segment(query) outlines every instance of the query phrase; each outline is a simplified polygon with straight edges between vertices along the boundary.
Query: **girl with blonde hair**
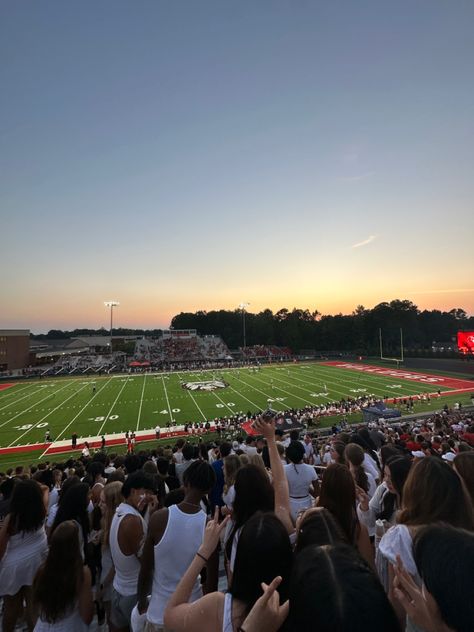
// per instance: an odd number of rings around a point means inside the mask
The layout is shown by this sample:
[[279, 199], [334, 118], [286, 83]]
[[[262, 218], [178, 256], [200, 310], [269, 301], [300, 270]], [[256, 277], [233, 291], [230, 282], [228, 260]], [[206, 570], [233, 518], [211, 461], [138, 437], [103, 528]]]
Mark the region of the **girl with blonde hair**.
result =
[[109, 538], [111, 525], [116, 509], [123, 500], [122, 491], [123, 482], [116, 481], [109, 483], [101, 490], [99, 504], [102, 516], [101, 521], [101, 573], [99, 587], [96, 594], [96, 600], [103, 605], [109, 623], [110, 625], [111, 595], [112, 597], [112, 584], [115, 572], [110, 551]]

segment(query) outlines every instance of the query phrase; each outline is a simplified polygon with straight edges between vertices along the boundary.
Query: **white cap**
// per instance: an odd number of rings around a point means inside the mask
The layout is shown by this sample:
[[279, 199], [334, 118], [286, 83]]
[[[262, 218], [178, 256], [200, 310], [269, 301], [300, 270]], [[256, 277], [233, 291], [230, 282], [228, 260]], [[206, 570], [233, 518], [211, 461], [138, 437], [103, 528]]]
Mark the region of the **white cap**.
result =
[[448, 462], [453, 462], [456, 456], [457, 455], [452, 452], [447, 452], [446, 454], [442, 455], [442, 459], [443, 459]]
[[420, 450], [416, 451], [412, 451], [411, 453], [414, 457], [418, 458], [422, 458], [426, 456], [424, 452]]

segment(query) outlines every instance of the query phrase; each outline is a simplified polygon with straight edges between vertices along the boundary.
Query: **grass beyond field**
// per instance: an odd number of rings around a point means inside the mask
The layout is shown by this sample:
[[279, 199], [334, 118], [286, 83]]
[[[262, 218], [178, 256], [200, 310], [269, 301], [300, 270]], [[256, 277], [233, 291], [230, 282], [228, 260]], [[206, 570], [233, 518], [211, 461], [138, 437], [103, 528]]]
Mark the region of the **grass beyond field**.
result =
[[[270, 399], [272, 408], [283, 411], [364, 394], [373, 394], [380, 397], [401, 397], [425, 392], [460, 390], [456, 395], [444, 397], [430, 405], [417, 404], [415, 412], [439, 408], [445, 403], [462, 402], [469, 403], [470, 390], [474, 391], [474, 382], [461, 381], [455, 375], [443, 382], [438, 380], [418, 381], [402, 378], [398, 375], [384, 375], [319, 363], [265, 366], [257, 373], [245, 369], [142, 375], [138, 374], [88, 378], [56, 378], [16, 383], [0, 392], [0, 448], [44, 442], [46, 428], [50, 431], [53, 441], [69, 440], [74, 431], [80, 437], [107, 435], [133, 430], [153, 429], [157, 425], [167, 427], [173, 419], [178, 423], [210, 420], [240, 412], [255, 411], [267, 408]], [[225, 387], [210, 391], [183, 389], [182, 382], [205, 382], [215, 379], [225, 381]]]

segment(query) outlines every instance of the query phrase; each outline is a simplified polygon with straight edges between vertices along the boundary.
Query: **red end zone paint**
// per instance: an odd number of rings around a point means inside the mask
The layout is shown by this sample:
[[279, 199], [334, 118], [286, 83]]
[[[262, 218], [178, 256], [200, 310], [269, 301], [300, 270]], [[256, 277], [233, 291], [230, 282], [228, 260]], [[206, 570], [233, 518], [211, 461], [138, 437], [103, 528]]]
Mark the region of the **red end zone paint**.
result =
[[0, 386], [0, 391], [4, 390], [13, 386], [15, 385], [12, 383], [5, 383], [7, 384], [1, 383]]
[[474, 390], [474, 381], [454, 378], [439, 375], [416, 372], [402, 369], [388, 369], [383, 367], [346, 362], [336, 361], [327, 361], [319, 364], [341, 368], [401, 379], [409, 380], [435, 387], [443, 387], [458, 390]]

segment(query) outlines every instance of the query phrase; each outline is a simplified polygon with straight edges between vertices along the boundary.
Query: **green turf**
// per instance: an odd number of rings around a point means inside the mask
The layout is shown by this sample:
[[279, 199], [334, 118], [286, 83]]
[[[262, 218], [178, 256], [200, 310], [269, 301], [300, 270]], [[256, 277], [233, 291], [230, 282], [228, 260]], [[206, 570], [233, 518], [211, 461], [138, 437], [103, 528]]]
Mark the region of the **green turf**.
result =
[[[255, 374], [247, 369], [194, 373], [177, 373], [166, 375], [139, 375], [92, 378], [56, 378], [18, 383], [13, 387], [0, 392], [0, 446], [4, 447], [44, 441], [46, 427], [50, 430], [53, 439], [69, 439], [74, 431], [80, 436], [97, 436], [130, 430], [153, 429], [157, 424], [166, 427], [172, 418], [179, 424], [191, 421], [202, 421], [239, 412], [255, 411], [267, 407], [269, 398], [273, 400], [272, 407], [281, 411], [358, 395], [356, 391], [378, 395], [402, 396], [434, 390], [438, 387], [387, 376], [369, 374], [317, 364], [267, 366]], [[228, 383], [228, 387], [211, 392], [191, 391], [182, 388], [181, 381], [211, 380], [214, 375]], [[467, 395], [442, 398], [441, 404], [457, 401], [469, 403]], [[433, 400], [431, 406], [417, 404], [416, 411], [428, 410], [440, 405]], [[324, 385], [329, 393], [324, 396]]]

